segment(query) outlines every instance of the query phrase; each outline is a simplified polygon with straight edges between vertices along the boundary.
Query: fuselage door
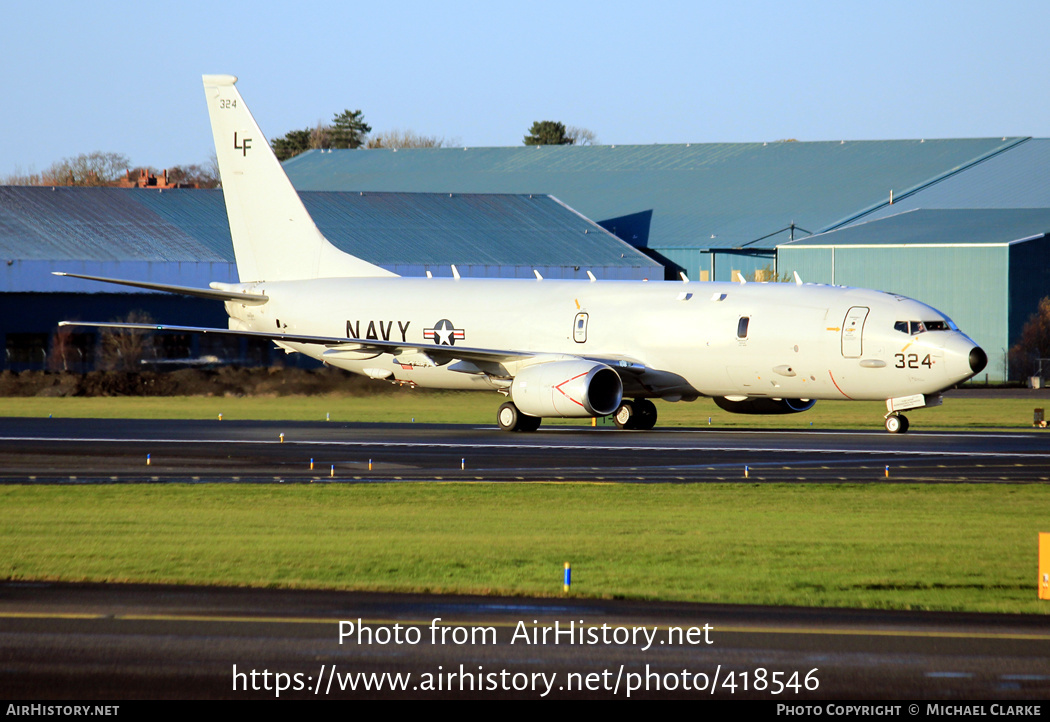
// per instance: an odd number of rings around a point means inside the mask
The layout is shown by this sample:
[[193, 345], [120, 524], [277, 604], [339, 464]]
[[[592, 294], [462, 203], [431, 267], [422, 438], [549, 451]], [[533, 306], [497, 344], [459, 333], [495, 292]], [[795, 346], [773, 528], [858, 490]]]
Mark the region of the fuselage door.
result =
[[576, 315], [573, 328], [573, 338], [576, 343], [586, 343], [587, 338], [588, 313], [582, 312]]
[[851, 307], [846, 314], [841, 331], [841, 347], [842, 355], [847, 358], [859, 358], [863, 353], [862, 337], [864, 324], [870, 309], [866, 307]]

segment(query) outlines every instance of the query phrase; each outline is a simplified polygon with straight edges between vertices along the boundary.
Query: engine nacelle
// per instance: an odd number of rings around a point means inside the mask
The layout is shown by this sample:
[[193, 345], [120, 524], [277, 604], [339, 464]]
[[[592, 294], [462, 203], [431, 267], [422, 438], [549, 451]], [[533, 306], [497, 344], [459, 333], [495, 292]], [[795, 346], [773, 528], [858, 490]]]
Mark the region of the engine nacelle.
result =
[[714, 402], [722, 409], [732, 413], [745, 414], [787, 414], [807, 411], [815, 405], [816, 401], [812, 399], [798, 399], [748, 398], [734, 400], [724, 397], [714, 397]]
[[589, 417], [610, 415], [619, 407], [623, 393], [622, 383], [617, 373], [610, 367], [599, 363], [582, 360], [567, 360], [535, 364], [524, 368], [515, 376], [510, 389], [511, 398], [520, 411], [527, 415], [541, 417]]

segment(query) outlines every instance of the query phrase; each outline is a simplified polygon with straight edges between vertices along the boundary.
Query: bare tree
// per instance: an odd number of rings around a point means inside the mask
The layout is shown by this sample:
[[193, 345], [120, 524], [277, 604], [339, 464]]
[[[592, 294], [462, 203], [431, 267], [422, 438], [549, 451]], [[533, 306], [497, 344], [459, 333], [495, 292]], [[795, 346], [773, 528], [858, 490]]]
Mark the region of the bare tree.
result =
[[566, 137], [572, 139], [572, 144], [579, 146], [590, 146], [599, 144], [598, 138], [594, 132], [589, 129], [577, 126], [568, 126], [565, 133]]
[[773, 264], [766, 263], [766, 265], [745, 276], [745, 280], [750, 282], [785, 283], [794, 281], [794, 275], [782, 274], [774, 270]]
[[219, 186], [219, 177], [217, 171], [210, 165], [191, 164], [170, 168], [167, 173], [168, 181], [172, 183], [203, 188], [215, 188]]
[[[152, 356], [153, 348], [152, 337], [144, 331], [129, 329], [111, 329], [101, 332], [101, 352], [98, 366], [104, 370], [135, 371], [140, 369], [142, 360]], [[147, 312], [139, 310], [130, 312], [124, 319], [119, 319], [114, 322], [153, 324], [153, 319]]]
[[52, 344], [47, 359], [47, 369], [55, 372], [68, 372], [80, 363], [80, 354], [73, 342], [73, 334], [71, 326], [59, 327], [52, 338]]
[[1050, 297], [1044, 297], [1039, 303], [1036, 312], [1031, 315], [1022, 330], [1020, 338], [1016, 344], [1010, 348], [1008, 356], [1012, 378], [1025, 378], [1035, 374], [1038, 367], [1040, 358], [1050, 358]]
[[31, 170], [27, 172], [23, 173], [20, 167], [16, 166], [15, 172], [4, 177], [2, 181], [2, 185], [22, 186], [37, 186], [42, 185], [42, 175]]
[[[128, 157], [118, 153], [96, 152], [58, 160], [42, 173], [31, 172], [24, 173], [17, 167], [14, 173], [0, 179], [0, 184], [23, 186], [102, 186], [113, 185], [124, 178], [137, 178], [142, 170], [153, 177], [159, 174], [153, 166], [139, 166], [132, 168]], [[215, 188], [219, 186], [219, 176], [217, 160], [214, 152], [207, 163], [174, 166], [167, 171], [169, 181], [177, 184], [192, 185], [202, 188]]]
[[327, 149], [333, 147], [333, 127], [324, 125], [319, 120], [315, 127], [311, 132], [309, 138], [309, 149]]
[[119, 153], [95, 151], [91, 153], [83, 154], [56, 162], [41, 174], [41, 185], [51, 185], [101, 186], [110, 184], [124, 175], [131, 164], [127, 156]]
[[414, 148], [430, 148], [451, 147], [458, 144], [457, 139], [448, 139], [438, 136], [428, 136], [419, 134], [411, 130], [394, 129], [377, 134], [369, 138], [366, 148], [386, 148], [391, 149]]
[[213, 150], [205, 166], [205, 170], [210, 177], [214, 178], [218, 181], [214, 187], [221, 187], [221, 177], [217, 157], [217, 153]]

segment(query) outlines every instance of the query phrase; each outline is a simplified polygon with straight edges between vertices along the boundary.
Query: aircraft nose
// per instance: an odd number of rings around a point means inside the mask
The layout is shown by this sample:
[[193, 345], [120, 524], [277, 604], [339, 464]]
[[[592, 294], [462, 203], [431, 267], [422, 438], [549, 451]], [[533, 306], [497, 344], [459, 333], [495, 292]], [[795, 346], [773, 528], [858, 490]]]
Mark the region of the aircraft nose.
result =
[[974, 346], [969, 353], [969, 365], [974, 375], [982, 371], [987, 366], [987, 355], [980, 347]]

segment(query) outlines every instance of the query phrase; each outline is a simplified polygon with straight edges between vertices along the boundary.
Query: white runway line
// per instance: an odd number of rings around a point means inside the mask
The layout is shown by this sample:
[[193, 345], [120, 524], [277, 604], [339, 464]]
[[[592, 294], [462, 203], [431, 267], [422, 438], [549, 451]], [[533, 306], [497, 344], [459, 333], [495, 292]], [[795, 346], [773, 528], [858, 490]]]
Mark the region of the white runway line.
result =
[[[678, 452], [738, 452], [745, 451], [755, 453], [799, 453], [913, 456], [932, 458], [936, 457], [997, 458], [1031, 459], [1050, 458], [1050, 452], [986, 451], [959, 451], [920, 449], [871, 449], [756, 447], [745, 446], [663, 445], [658, 446], [626, 445], [528, 444], [354, 441], [306, 440], [285, 440], [285, 445], [352, 447], [477, 449], [499, 449], [563, 451]], [[166, 439], [160, 438], [138, 439], [88, 437], [0, 437], [0, 441], [23, 442], [103, 443], [142, 444], [178, 444], [273, 445], [278, 443], [271, 439]]]

